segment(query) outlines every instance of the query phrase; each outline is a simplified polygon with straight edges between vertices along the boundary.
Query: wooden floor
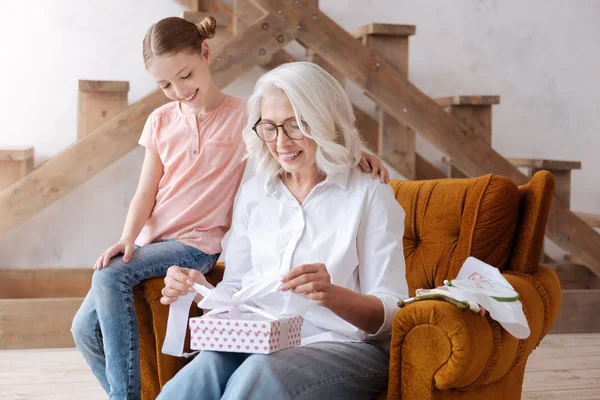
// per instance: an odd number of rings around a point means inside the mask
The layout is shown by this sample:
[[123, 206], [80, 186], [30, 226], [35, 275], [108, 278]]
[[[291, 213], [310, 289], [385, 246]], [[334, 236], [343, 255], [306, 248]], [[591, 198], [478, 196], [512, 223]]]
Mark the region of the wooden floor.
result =
[[[74, 348], [64, 349], [22, 350], [0, 350], [0, 399], [5, 400], [53, 399], [82, 399], [91, 400], [107, 398], [80, 355]], [[529, 359], [525, 376], [523, 399], [532, 400], [536, 399], [551, 400], [557, 399], [576, 400], [600, 400], [600, 334], [556, 334], [547, 336]]]

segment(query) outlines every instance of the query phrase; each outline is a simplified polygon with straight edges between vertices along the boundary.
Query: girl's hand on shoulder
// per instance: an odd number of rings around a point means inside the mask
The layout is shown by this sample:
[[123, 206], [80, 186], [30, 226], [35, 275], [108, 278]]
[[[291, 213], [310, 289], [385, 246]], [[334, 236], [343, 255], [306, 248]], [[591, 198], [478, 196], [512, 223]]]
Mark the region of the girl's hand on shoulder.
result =
[[97, 260], [93, 268], [95, 270], [99, 270], [105, 267], [107, 267], [112, 257], [122, 253], [123, 255], [123, 262], [127, 263], [131, 258], [135, 250], [135, 246], [133, 241], [125, 240], [120, 240], [120, 241], [108, 248]]
[[165, 286], [161, 291], [162, 296], [160, 300], [161, 303], [167, 305], [176, 301], [178, 297], [194, 291], [192, 284], [197, 283], [204, 286], [212, 287], [201, 272], [193, 269], [183, 268], [179, 266], [170, 266], [164, 279]]
[[361, 168], [367, 173], [371, 172], [371, 176], [374, 180], [379, 174], [381, 183], [389, 183], [389, 172], [380, 159], [376, 156], [363, 151], [362, 156], [360, 163]]
[[281, 291], [292, 290], [294, 293], [303, 295], [312, 300], [319, 305], [327, 307], [330, 304], [332, 288], [331, 278], [324, 264], [320, 263], [308, 264], [298, 266], [290, 270], [282, 279], [282, 284], [280, 288]]

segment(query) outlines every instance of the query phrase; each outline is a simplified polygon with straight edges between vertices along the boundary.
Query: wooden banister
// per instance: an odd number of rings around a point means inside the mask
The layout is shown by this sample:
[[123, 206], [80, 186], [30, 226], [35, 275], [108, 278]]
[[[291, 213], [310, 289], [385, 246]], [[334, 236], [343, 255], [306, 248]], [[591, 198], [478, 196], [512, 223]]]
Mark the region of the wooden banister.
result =
[[[527, 182], [528, 178], [507, 160], [491, 148], [489, 144], [472, 129], [446, 113], [443, 108], [412, 84], [383, 59], [362, 45], [352, 36], [317, 8], [304, 1], [282, 3], [276, 0], [252, 0], [297, 33], [297, 40], [313, 50], [365, 90], [386, 111], [396, 119], [416, 130], [431, 143], [451, 158], [456, 165], [470, 176], [478, 176], [488, 173], [493, 173], [506, 176], [519, 185]], [[556, 199], [552, 205], [547, 227], [547, 235], [561, 247], [580, 259], [600, 276], [600, 235], [582, 220], [567, 209], [566, 205]]]
[[[0, 234], [4, 234], [30, 218], [92, 177], [109, 165], [135, 148], [145, 122], [151, 112], [168, 101], [160, 90], [155, 90], [103, 125], [69, 147], [19, 181], [0, 192]], [[254, 23], [242, 34], [233, 38], [214, 52], [214, 59], [210, 67], [216, 87], [224, 87], [255, 65], [268, 62], [273, 54], [285, 46], [289, 41], [294, 39], [295, 30], [290, 30], [279, 22], [277, 18], [268, 15]]]

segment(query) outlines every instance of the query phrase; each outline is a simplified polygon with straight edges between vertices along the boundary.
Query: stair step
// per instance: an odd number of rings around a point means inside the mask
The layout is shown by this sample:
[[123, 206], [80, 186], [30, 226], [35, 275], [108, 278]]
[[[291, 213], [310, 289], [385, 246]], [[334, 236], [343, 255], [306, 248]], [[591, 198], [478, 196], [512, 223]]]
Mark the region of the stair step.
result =
[[93, 269], [87, 267], [85, 268], [4, 268], [0, 269], [0, 298], [10, 298], [14, 299], [23, 298], [49, 298], [72, 297], [84, 297], [87, 293], [91, 284]]
[[600, 214], [596, 214], [580, 212], [575, 212], [576, 215], [587, 223], [594, 228], [600, 228]]
[[562, 301], [559, 314], [550, 331], [552, 333], [593, 333], [600, 332], [600, 289], [562, 289]]
[[28, 147], [12, 147], [0, 148], [0, 191], [18, 181], [24, 177], [34, 169], [34, 147]]
[[93, 270], [89, 268], [52, 268], [24, 269], [0, 269], [0, 316], [3, 325], [0, 337], [0, 349], [48, 348], [73, 347], [74, 345], [70, 329], [73, 318], [90, 287]]
[[72, 321], [84, 298], [46, 298], [24, 299], [0, 299], [0, 314], [3, 324], [3, 331], [0, 337], [0, 350], [9, 349], [54, 348], [75, 347], [70, 330]]
[[386, 36], [413, 36], [416, 32], [416, 26], [414, 25], [388, 24], [380, 23], [371, 23], [355, 29], [349, 32], [355, 38], [359, 39], [365, 36], [371, 35]]
[[0, 161], [22, 161], [27, 160], [34, 157], [34, 147], [26, 146], [22, 147], [10, 147], [0, 148]]
[[551, 171], [553, 170], [560, 171], [564, 171], [577, 170], [581, 169], [581, 161], [564, 161], [560, 160], [538, 159], [516, 158], [507, 158], [514, 166], [524, 168], [528, 168], [543, 169]]
[[128, 100], [129, 82], [125, 81], [103, 81], [79, 80], [78, 107], [78, 120], [77, 135], [79, 140], [84, 137], [106, 122], [125, 110], [128, 106]]
[[467, 95], [463, 96], [454, 96], [438, 98], [434, 99], [438, 105], [443, 107], [454, 106], [482, 106], [495, 105], [500, 103], [500, 96], [494, 95]]

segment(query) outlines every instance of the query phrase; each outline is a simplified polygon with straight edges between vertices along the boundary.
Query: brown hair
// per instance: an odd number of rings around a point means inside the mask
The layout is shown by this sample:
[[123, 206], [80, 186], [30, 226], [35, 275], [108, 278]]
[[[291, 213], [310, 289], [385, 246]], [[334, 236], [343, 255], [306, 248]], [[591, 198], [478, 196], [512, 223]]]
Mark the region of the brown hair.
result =
[[182, 51], [200, 54], [204, 40], [214, 38], [216, 27], [216, 20], [211, 16], [197, 24], [178, 17], [169, 17], [161, 20], [151, 26], [147, 32], [143, 40], [143, 55], [146, 67], [153, 56], [158, 56], [172, 54]]

